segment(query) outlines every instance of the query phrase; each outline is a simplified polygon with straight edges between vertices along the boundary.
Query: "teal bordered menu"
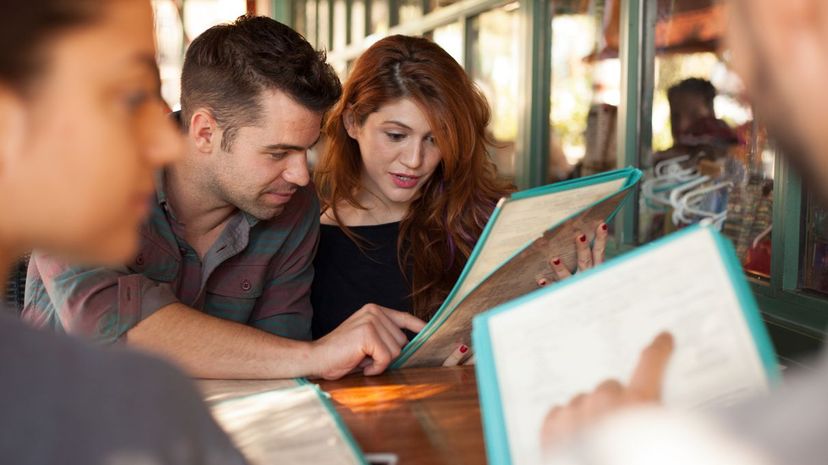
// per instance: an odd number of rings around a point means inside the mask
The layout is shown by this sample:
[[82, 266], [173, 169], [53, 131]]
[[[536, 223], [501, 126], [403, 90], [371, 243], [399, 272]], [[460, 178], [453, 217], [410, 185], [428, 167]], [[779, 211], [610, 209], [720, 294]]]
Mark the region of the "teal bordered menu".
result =
[[237, 380], [203, 381], [199, 384], [216, 420], [234, 441], [252, 465], [277, 463], [282, 464], [329, 463], [356, 465], [367, 465], [364, 455], [327, 394], [316, 385], [303, 378], [290, 380]]
[[626, 168], [601, 174], [518, 192], [499, 202], [484, 230], [451, 293], [423, 330], [406, 346], [390, 368], [438, 366], [462, 344], [471, 345], [471, 321], [477, 314], [537, 289], [537, 276], [552, 276], [549, 260], [559, 258], [572, 270], [576, 265], [575, 236], [585, 233], [591, 242], [600, 222], [609, 222], [620, 209], [643, 174], [635, 168]]
[[695, 410], [717, 409], [766, 392], [780, 377], [771, 342], [740, 264], [730, 243], [712, 228], [695, 226], [674, 234], [586, 272], [579, 273], [559, 285], [529, 294], [475, 317], [472, 339], [477, 353], [476, 370], [489, 464], [533, 465], [542, 463], [545, 451], [540, 432], [548, 412], [555, 406], [564, 405], [576, 394], [590, 391], [607, 378], [627, 382], [642, 350], [662, 330], [672, 333], [675, 345], [665, 373], [662, 400], [666, 405]]

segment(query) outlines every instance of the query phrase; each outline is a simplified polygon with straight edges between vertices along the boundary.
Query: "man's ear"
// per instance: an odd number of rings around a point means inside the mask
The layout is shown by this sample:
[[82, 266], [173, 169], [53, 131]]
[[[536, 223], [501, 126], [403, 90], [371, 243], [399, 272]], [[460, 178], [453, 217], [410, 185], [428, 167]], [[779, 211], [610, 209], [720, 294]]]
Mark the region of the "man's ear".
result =
[[24, 142], [26, 138], [26, 124], [27, 118], [25, 105], [15, 93], [4, 86], [0, 86], [0, 177], [14, 175], [16, 166], [24, 156]]
[[357, 139], [359, 127], [356, 123], [355, 116], [352, 110], [349, 108], [343, 111], [342, 117], [343, 123], [347, 133], [352, 139]]
[[188, 137], [199, 152], [208, 154], [213, 152], [215, 148], [219, 147], [221, 142], [221, 132], [218, 128], [216, 120], [210, 112], [205, 109], [198, 109], [192, 115], [189, 122], [189, 126]]

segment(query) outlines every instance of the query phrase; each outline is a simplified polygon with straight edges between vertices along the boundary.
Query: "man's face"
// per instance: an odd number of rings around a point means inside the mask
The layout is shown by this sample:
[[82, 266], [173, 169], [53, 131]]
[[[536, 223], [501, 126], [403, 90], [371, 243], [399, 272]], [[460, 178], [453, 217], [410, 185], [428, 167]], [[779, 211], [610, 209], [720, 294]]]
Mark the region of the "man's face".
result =
[[296, 190], [310, 182], [307, 161], [307, 152], [318, 140], [320, 133], [322, 114], [311, 110], [298, 103], [281, 91], [265, 91], [259, 99], [264, 112], [256, 125], [239, 128], [228, 152], [218, 148], [215, 161], [213, 176], [217, 193], [222, 199], [261, 220], [272, 219], [282, 213]]
[[826, 81], [828, 74], [828, 11], [821, 0], [780, 1], [776, 0], [730, 0], [727, 45], [732, 57], [733, 67], [743, 79], [750, 98], [756, 105], [758, 116], [768, 127], [772, 137], [778, 142], [783, 153], [797, 165], [801, 174], [811, 177], [813, 187], [822, 189], [823, 198], [828, 198], [828, 131], [825, 125], [828, 120], [828, 95]]

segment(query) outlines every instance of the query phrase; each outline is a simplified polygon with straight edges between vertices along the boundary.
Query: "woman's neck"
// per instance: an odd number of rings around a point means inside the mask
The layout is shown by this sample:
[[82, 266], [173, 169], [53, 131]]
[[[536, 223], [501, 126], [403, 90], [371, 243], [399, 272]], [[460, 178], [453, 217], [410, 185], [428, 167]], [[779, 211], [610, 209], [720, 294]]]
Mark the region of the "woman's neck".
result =
[[398, 222], [402, 220], [408, 212], [409, 204], [396, 204], [383, 202], [380, 197], [362, 188], [355, 197], [357, 201], [363, 208], [357, 208], [344, 201], [335, 207], [338, 218], [338, 223], [333, 216], [333, 212], [327, 211], [322, 217], [322, 224], [340, 224], [344, 226], [368, 226]]

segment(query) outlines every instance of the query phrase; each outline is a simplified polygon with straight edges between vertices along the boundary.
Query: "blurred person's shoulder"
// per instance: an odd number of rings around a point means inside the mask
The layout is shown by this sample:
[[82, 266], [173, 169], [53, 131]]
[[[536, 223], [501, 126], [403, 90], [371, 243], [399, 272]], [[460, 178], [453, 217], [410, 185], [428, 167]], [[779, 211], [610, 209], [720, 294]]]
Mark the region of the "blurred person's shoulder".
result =
[[0, 408], [3, 414], [0, 418], [0, 456], [16, 464], [53, 463], [116, 463], [120, 460], [151, 464], [244, 463], [241, 456], [212, 418], [191, 381], [171, 366], [161, 360], [116, 347], [101, 348], [64, 336], [32, 329], [5, 315], [0, 315]]

